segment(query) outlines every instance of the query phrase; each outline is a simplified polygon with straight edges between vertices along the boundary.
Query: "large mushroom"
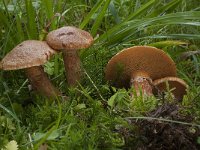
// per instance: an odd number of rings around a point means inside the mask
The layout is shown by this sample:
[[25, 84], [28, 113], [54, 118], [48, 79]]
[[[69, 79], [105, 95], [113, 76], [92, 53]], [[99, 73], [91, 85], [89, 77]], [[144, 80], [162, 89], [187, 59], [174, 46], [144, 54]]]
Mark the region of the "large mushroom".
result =
[[42, 65], [49, 60], [52, 55], [56, 53], [56, 51], [49, 47], [47, 43], [43, 41], [32, 40], [28, 40], [19, 44], [3, 58], [0, 64], [2, 70], [13, 70], [24, 69], [29, 80], [34, 89], [35, 89], [42, 94], [50, 98], [53, 98], [59, 95], [60, 93], [52, 84], [48, 78], [47, 74], [45, 73], [43, 67], [40, 65]]
[[58, 50], [62, 50], [63, 56], [67, 79], [68, 85], [73, 87], [74, 86], [76, 85], [77, 81], [79, 81], [81, 77], [81, 70], [80, 59], [78, 54], [78, 50], [80, 49], [87, 48], [93, 43], [93, 37], [87, 32], [82, 30], [75, 27], [70, 26], [66, 26], [50, 32], [47, 36], [46, 40], [49, 45], [54, 49]]
[[171, 91], [174, 96], [175, 99], [179, 101], [180, 101], [184, 98], [183, 97], [187, 92], [188, 86], [185, 82], [185, 81], [177, 77], [163, 77], [165, 78], [158, 79], [154, 81], [153, 80], [153, 85], [157, 88], [154, 88], [153, 93], [156, 94], [159, 92], [166, 92], [168, 88], [171, 89], [173, 90]]
[[176, 76], [176, 68], [175, 64], [171, 58], [165, 53], [161, 50], [154, 47], [146, 46], [135, 46], [123, 50], [111, 58], [106, 67], [105, 76], [105, 78], [109, 81], [115, 86], [120, 88], [123, 87], [128, 88], [132, 85], [135, 89], [138, 96], [141, 88], [142, 93], [146, 95], [152, 95], [152, 80], [154, 80], [169, 76]]

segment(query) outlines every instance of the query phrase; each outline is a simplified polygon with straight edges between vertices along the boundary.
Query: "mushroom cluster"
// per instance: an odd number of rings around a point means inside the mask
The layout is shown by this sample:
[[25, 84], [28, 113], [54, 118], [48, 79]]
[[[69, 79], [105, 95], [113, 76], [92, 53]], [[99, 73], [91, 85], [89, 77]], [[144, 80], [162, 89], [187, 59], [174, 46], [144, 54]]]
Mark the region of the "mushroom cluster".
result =
[[187, 85], [185, 82], [177, 77], [176, 66], [173, 60], [165, 53], [161, 50], [154, 47], [148, 46], [134, 46], [121, 51], [111, 58], [106, 67], [105, 76], [106, 80], [107, 80], [114, 86], [119, 87], [123, 87], [128, 88], [133, 86], [135, 88], [137, 96], [141, 92], [145, 95], [149, 96], [157, 93], [158, 91], [154, 89], [154, 85], [160, 91], [164, 91], [168, 88], [165, 83], [168, 82], [170, 88], [175, 88], [173, 92], [174, 95], [177, 100], [181, 100], [184, 94], [186, 93]]
[[42, 65], [48, 61], [54, 54], [58, 52], [57, 50], [62, 50], [65, 68], [67, 73], [67, 81], [70, 86], [75, 86], [80, 79], [81, 75], [81, 68], [80, 59], [78, 53], [78, 49], [87, 48], [93, 43], [93, 37], [87, 32], [82, 30], [75, 27], [67, 26], [68, 27], [63, 27], [53, 31], [48, 34], [46, 41], [28, 40], [23, 42], [19, 44], [4, 57], [0, 63], [0, 70], [11, 70], [24, 69], [29, 80], [34, 89], [43, 95], [50, 98], [54, 98], [61, 95], [58, 89], [53, 86], [47, 75], [44, 71]]
[[[6, 55], [0, 63], [0, 69], [5, 70], [11, 70], [24, 69], [29, 80], [33, 87], [39, 92], [48, 97], [56, 97], [62, 94], [54, 87], [48, 78], [47, 74], [43, 71], [42, 65], [50, 59], [50, 57], [59, 51], [61, 51], [63, 55], [64, 63], [68, 85], [72, 87], [76, 86], [78, 81], [80, 81], [82, 73], [81, 72], [81, 62], [79, 57], [78, 50], [81, 49], [90, 47], [93, 42], [93, 37], [87, 32], [72, 26], [66, 26], [50, 32], [47, 36], [45, 41], [27, 40], [18, 45], [10, 52]], [[115, 86], [128, 88], [132, 85], [135, 89], [138, 96], [141, 92], [147, 96], [159, 93], [157, 91], [165, 91], [169, 88], [175, 88], [172, 92], [177, 100], [181, 100], [186, 93], [187, 85], [183, 80], [177, 77], [176, 66], [173, 60], [165, 53], [161, 50], [154, 47], [146, 46], [135, 46], [123, 50], [111, 58], [106, 67], [105, 78]]]

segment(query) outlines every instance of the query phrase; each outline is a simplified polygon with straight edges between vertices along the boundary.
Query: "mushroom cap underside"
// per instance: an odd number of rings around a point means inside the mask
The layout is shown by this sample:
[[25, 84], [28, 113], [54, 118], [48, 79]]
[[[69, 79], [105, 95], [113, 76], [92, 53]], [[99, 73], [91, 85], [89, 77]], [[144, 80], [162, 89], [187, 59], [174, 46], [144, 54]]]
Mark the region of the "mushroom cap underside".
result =
[[43, 64], [49, 60], [52, 55], [56, 53], [56, 51], [49, 47], [47, 43], [43, 41], [32, 40], [28, 40], [19, 44], [8, 53], [2, 60], [0, 65], [3, 70], [14, 70], [32, 67], [35, 66], [39, 66]]
[[183, 97], [187, 92], [188, 85], [185, 82], [185, 81], [179, 78], [175, 77], [167, 77], [159, 79], [158, 79], [154, 81], [153, 82], [154, 86], [156, 87], [153, 91], [154, 94], [157, 94], [159, 89], [160, 93], [161, 92], [167, 91], [167, 82], [170, 90], [172, 89], [172, 92], [177, 100], [182, 100]]
[[176, 66], [172, 59], [164, 52], [161, 50], [154, 47], [146, 46], [135, 46], [123, 50], [111, 58], [106, 67], [105, 74], [105, 78], [113, 84], [113, 86], [119, 87], [123, 87], [128, 88], [130, 85], [131, 76], [138, 73], [139, 72], [144, 72], [149, 75], [149, 77], [153, 80], [161, 78], [168, 76], [176, 76]]
[[49, 45], [53, 48], [57, 50], [65, 49], [70, 50], [78, 49], [87, 48], [93, 43], [93, 37], [87, 32], [83, 30], [79, 29], [75, 27], [69, 26], [65, 26], [67, 27], [63, 27], [56, 30], [51, 31], [47, 36], [46, 40]]

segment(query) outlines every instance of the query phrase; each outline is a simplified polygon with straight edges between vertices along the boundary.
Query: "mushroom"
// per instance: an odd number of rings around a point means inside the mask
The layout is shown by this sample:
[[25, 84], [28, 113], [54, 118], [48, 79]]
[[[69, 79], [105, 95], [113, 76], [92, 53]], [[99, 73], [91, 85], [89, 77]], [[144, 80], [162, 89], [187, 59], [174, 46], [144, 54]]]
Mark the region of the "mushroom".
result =
[[52, 55], [56, 53], [56, 51], [49, 47], [47, 43], [43, 41], [29, 40], [27, 40], [18, 45], [3, 58], [0, 64], [2, 70], [13, 70], [24, 69], [29, 80], [34, 89], [35, 89], [42, 94], [50, 98], [57, 97], [60, 93], [52, 84], [48, 78], [46, 72], [45, 74], [43, 67], [40, 65], [42, 65], [49, 60]]
[[[173, 94], [175, 99], [179, 101], [181, 101], [182, 100], [184, 95], [186, 94], [188, 86], [185, 82], [185, 81], [177, 77], [163, 77], [165, 78], [158, 79], [154, 81], [153, 80], [153, 84], [156, 88], [153, 91], [154, 94], [158, 94], [156, 93], [161, 92], [167, 91], [167, 82], [169, 86], [169, 89], [173, 89], [173, 90], [172, 91]], [[173, 88], [175, 88], [174, 90]]]
[[123, 50], [111, 58], [106, 67], [105, 76], [106, 80], [110, 81], [113, 85], [120, 88], [123, 87], [128, 88], [132, 85], [135, 89], [138, 96], [141, 88], [142, 93], [146, 95], [152, 95], [152, 80], [159, 79], [168, 76], [176, 76], [176, 68], [175, 64], [171, 58], [165, 53], [161, 50], [154, 47], [146, 46], [135, 46]]
[[87, 48], [93, 43], [93, 37], [87, 32], [82, 30], [75, 27], [70, 26], [66, 26], [50, 32], [47, 36], [46, 40], [49, 45], [54, 49], [58, 50], [62, 50], [63, 54], [64, 63], [67, 79], [68, 85], [73, 87], [74, 86], [76, 85], [76, 82], [80, 80], [81, 76], [81, 72], [80, 59], [78, 54], [78, 50], [80, 49]]

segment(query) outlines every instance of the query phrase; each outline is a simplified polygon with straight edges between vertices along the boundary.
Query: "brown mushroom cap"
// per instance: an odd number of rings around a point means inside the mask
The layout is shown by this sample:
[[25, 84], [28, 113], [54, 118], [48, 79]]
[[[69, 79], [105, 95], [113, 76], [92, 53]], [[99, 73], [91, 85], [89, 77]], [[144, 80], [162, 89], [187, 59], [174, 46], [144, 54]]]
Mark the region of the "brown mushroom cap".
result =
[[146, 46], [134, 46], [124, 50], [118, 53], [114, 56], [111, 58], [106, 67], [105, 76], [107, 80], [112, 82], [114, 86], [119, 87], [124, 87], [128, 88], [129, 86], [130, 81], [131, 77], [134, 73], [143, 72], [147, 73], [152, 80], [158, 79], [161, 78], [168, 76], [176, 76], [176, 68], [175, 64], [171, 58], [165, 53], [161, 50], [154, 47]]
[[50, 32], [47, 36], [46, 40], [49, 45], [53, 48], [58, 50], [63, 49], [77, 49], [88, 48], [93, 42], [93, 37], [87, 32], [83, 30], [79, 29], [75, 27], [70, 26], [66, 26]]
[[[172, 92], [177, 100], [182, 100], [183, 96], [186, 94], [188, 86], [182, 79], [175, 77], [167, 77], [159, 79], [158, 79], [154, 81], [153, 82], [154, 86], [162, 92], [167, 90], [167, 86], [166, 83], [167, 81], [169, 85], [169, 89], [171, 89], [175, 88]], [[154, 95], [155, 94], [158, 92], [155, 88], [153, 91]]]
[[13, 70], [27, 68], [35, 66], [39, 66], [43, 64], [50, 59], [51, 56], [56, 53], [56, 51], [49, 47], [47, 43], [43, 41], [29, 40], [28, 40], [19, 44], [3, 58], [0, 65], [3, 70]]

